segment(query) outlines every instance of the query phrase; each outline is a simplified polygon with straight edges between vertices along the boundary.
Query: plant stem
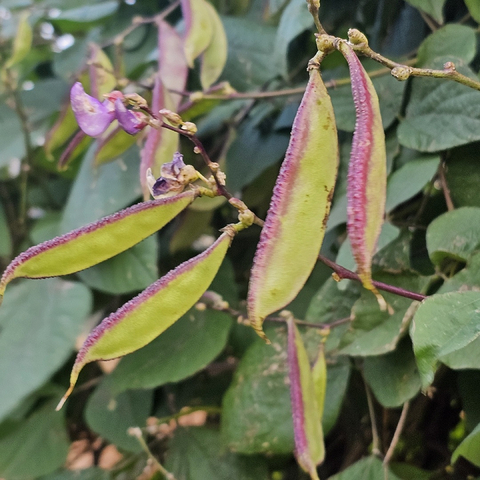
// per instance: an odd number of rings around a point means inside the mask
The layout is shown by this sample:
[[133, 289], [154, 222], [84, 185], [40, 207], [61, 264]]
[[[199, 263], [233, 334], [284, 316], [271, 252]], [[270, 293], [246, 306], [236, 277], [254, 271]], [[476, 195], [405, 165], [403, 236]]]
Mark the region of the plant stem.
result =
[[[425, 295], [418, 293], [409, 291], [402, 288], [383, 283], [384, 282], [373, 281], [374, 286], [378, 289], [414, 300], [419, 301], [423, 301], [426, 297]], [[340, 279], [348, 279], [357, 281], [361, 282], [359, 276], [355, 273], [337, 264], [331, 260], [322, 255], [319, 255], [318, 258], [324, 264], [331, 268]]]
[[453, 203], [448, 185], [445, 174], [446, 168], [445, 162], [442, 161], [439, 166], [438, 170], [438, 174], [441, 185], [442, 191], [444, 196], [448, 211], [451, 211], [455, 209], [455, 207]]
[[174, 475], [171, 472], [167, 471], [150, 450], [145, 440], [139, 427], [134, 427], [129, 430], [129, 434], [135, 437], [139, 443], [142, 448], [154, 464], [160, 473], [168, 480], [176, 480]]
[[390, 461], [392, 457], [399, 440], [402, 432], [404, 428], [409, 409], [410, 403], [408, 400], [403, 406], [399, 421], [396, 428], [391, 442], [386, 453], [383, 463], [386, 467]]
[[377, 456], [381, 456], [382, 455], [380, 447], [380, 439], [377, 426], [374, 406], [373, 397], [369, 387], [364, 378], [363, 378], [366, 394], [371, 425], [372, 433], [372, 453]]

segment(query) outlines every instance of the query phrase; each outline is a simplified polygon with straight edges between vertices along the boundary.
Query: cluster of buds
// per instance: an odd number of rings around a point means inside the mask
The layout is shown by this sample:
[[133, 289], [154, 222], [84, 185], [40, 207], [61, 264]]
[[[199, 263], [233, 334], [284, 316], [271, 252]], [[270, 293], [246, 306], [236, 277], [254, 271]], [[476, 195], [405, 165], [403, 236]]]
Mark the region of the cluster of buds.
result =
[[86, 134], [93, 137], [99, 137], [115, 119], [128, 134], [133, 135], [137, 133], [145, 127], [148, 123], [148, 117], [143, 113], [138, 111], [132, 110], [132, 103], [129, 96], [115, 90], [106, 95], [103, 102], [87, 94], [80, 82], [76, 82], [71, 89], [70, 94], [71, 106], [80, 129]]
[[149, 168], [147, 171], [147, 184], [151, 194], [156, 199], [176, 195], [182, 192], [186, 186], [200, 178], [199, 174], [193, 166], [184, 164], [183, 155], [178, 152], [176, 152], [171, 162], [164, 163], [161, 167], [161, 176], [156, 180]]

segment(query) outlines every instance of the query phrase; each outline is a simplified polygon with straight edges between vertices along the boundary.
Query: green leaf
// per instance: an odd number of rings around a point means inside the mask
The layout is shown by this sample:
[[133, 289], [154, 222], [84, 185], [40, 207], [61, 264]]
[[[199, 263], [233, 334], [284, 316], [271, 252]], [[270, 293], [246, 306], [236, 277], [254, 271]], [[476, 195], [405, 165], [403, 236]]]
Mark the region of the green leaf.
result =
[[312, 16], [306, 7], [304, 0], [290, 0], [288, 4], [282, 13], [276, 35], [274, 57], [279, 59], [280, 68], [283, 76], [288, 77], [289, 73], [288, 66], [288, 49], [290, 42], [304, 31], [312, 28], [314, 24]]
[[58, 472], [41, 478], [38, 480], [109, 480], [110, 477], [107, 471], [100, 468], [95, 467], [91, 467], [83, 470], [69, 470]]
[[423, 189], [423, 188], [433, 177], [441, 160], [439, 156], [424, 156], [410, 161], [392, 174], [388, 179], [387, 188], [386, 211], [389, 212], [402, 203], [414, 196]]
[[409, 341], [403, 341], [398, 344], [396, 349], [392, 352], [382, 356], [368, 357], [364, 359], [364, 373], [366, 381], [370, 386], [376, 398], [384, 407], [389, 408], [399, 407], [412, 398], [420, 391], [421, 383], [411, 345]]
[[56, 470], [65, 462], [69, 446], [63, 415], [57, 413], [54, 409], [54, 404], [48, 403], [25, 420], [8, 431], [0, 433], [0, 476], [9, 480], [26, 480], [50, 473]]
[[[410, 299], [386, 292], [382, 292], [386, 300], [392, 307], [394, 311], [393, 315], [381, 310], [375, 297], [366, 290], [355, 304], [352, 310], [353, 320], [348, 331], [344, 335], [340, 344], [340, 353], [355, 356], [370, 356], [383, 354], [394, 350], [399, 340], [407, 330], [411, 316], [406, 314], [412, 303]], [[413, 291], [419, 292], [425, 284], [425, 279], [412, 274], [391, 274], [384, 273], [375, 275], [376, 280]]]
[[277, 29], [272, 26], [255, 22], [245, 18], [233, 17], [221, 17], [227, 36], [229, 48], [227, 61], [224, 73], [225, 78], [229, 79], [233, 87], [241, 91], [256, 89], [279, 74], [279, 68], [278, 61], [271, 56], [275, 46], [276, 33]]
[[10, 232], [7, 217], [6, 217], [2, 203], [0, 201], [0, 256], [9, 257], [12, 252], [12, 244]]
[[[405, 118], [398, 128], [398, 137], [401, 144], [407, 147], [424, 152], [434, 152], [469, 143], [480, 139], [480, 92], [458, 83], [443, 79], [432, 79], [418, 78], [412, 80], [412, 91]], [[460, 59], [449, 57], [444, 57], [432, 62], [432, 68], [443, 68], [443, 64], [447, 61], [453, 61], [460, 73], [472, 78], [478, 78]]]
[[85, 419], [89, 427], [95, 432], [121, 449], [136, 453], [142, 452], [142, 448], [136, 439], [128, 434], [127, 430], [131, 427], [144, 427], [151, 412], [153, 401], [153, 391], [132, 390], [118, 394], [114, 394], [111, 379], [108, 375], [103, 382], [90, 397], [85, 410]]
[[20, 17], [16, 35], [13, 43], [12, 54], [4, 66], [8, 69], [22, 61], [29, 52], [31, 48], [33, 33], [28, 19], [29, 15], [29, 11], [25, 11]]
[[73, 185], [64, 213], [61, 229], [62, 233], [78, 228], [127, 206], [141, 196], [141, 189], [138, 177], [138, 148], [134, 147], [126, 152], [122, 158], [110, 163], [95, 168], [93, 162], [95, 150], [95, 142], [89, 148]]
[[455, 450], [452, 455], [451, 463], [454, 464], [460, 455], [478, 467], [480, 467], [480, 424], [478, 424], [476, 428], [469, 434]]
[[414, 317], [411, 327], [411, 335], [418, 367], [424, 389], [432, 382], [438, 362], [443, 361], [443, 357], [464, 348], [480, 336], [480, 294], [476, 292], [454, 292], [443, 294], [437, 294], [427, 298], [418, 309]]
[[434, 20], [441, 24], [443, 23], [443, 8], [446, 0], [405, 0], [413, 6], [417, 8], [431, 16]]
[[[81, 331], [82, 324], [91, 310], [91, 295], [89, 290], [81, 284], [54, 279], [31, 282], [23, 282], [12, 286], [0, 309], [0, 419], [5, 417], [21, 400], [44, 384], [63, 364], [71, 354], [74, 348], [75, 340]], [[14, 370], [16, 376], [11, 376]]]
[[200, 311], [193, 308], [156, 339], [146, 346], [122, 359], [110, 376], [110, 383], [114, 392], [121, 392], [128, 389], [152, 388], [166, 384], [177, 382], [191, 376], [205, 367], [220, 354], [226, 344], [232, 323], [231, 318], [226, 313], [210, 310]]
[[[377, 457], [372, 456], [361, 459], [340, 473], [329, 478], [329, 480], [351, 480], [355, 479], [368, 480], [385, 480], [385, 474], [386, 475], [384, 467], [381, 461]], [[400, 480], [400, 478], [395, 475], [390, 471], [388, 471], [388, 480]]]
[[474, 20], [478, 23], [480, 23], [480, 3], [477, 2], [477, 0], [465, 0], [465, 3], [468, 9], [470, 14]]
[[157, 257], [157, 240], [155, 236], [151, 236], [124, 252], [99, 264], [78, 273], [80, 279], [90, 287], [111, 294], [123, 294], [144, 289], [158, 278]]
[[434, 264], [439, 265], [446, 259], [450, 258], [457, 261], [466, 261], [480, 246], [480, 208], [472, 207], [464, 207], [446, 213], [436, 218], [428, 227], [426, 236], [427, 246], [430, 258]]
[[[463, 60], [465, 64], [470, 63], [475, 56], [477, 47], [476, 34], [473, 28], [457, 24], [449, 24], [437, 30], [426, 38], [419, 48], [417, 57], [418, 65], [423, 67], [428, 66], [438, 57], [451, 56]], [[439, 0], [444, 2], [446, 0]]]
[[[373, 77], [372, 82], [377, 92], [380, 104], [380, 109], [383, 127], [386, 129], [396, 120], [402, 105], [402, 100], [406, 82], [400, 82], [390, 75], [386, 75], [374, 78]], [[336, 121], [338, 129], [350, 132], [353, 132], [355, 128], [355, 111], [351, 89], [350, 85], [343, 85], [329, 91], [334, 108]], [[378, 64], [372, 62], [364, 65], [373, 67], [370, 69], [378, 69]]]
[[2, 104], [0, 107], [0, 140], [2, 147], [0, 151], [0, 167], [8, 167], [13, 158], [18, 161], [25, 156], [25, 147], [21, 124], [15, 112], [7, 106]]
[[165, 463], [165, 468], [174, 474], [175, 478], [185, 480], [232, 480], [265, 480], [269, 478], [266, 462], [264, 458], [251, 456], [245, 457], [229, 452], [218, 431], [202, 427], [200, 428], [180, 428], [176, 430], [173, 437], [169, 442]]
[[68, 20], [74, 22], [84, 23], [96, 21], [113, 14], [119, 7], [118, 2], [112, 0], [95, 3], [93, 3], [75, 8], [63, 10], [55, 20]]

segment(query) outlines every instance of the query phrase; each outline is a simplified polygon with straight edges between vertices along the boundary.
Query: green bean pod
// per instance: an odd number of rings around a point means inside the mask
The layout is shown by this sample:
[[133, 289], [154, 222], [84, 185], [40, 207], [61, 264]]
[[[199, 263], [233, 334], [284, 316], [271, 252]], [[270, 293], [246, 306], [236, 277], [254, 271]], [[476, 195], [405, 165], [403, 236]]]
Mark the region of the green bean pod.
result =
[[228, 226], [214, 244], [197, 256], [183, 263], [151, 285], [145, 290], [102, 321], [88, 336], [78, 354], [71, 373], [69, 388], [56, 409], [61, 408], [75, 386], [79, 373], [86, 364], [98, 360], [107, 360], [120, 357], [139, 349], [152, 341], [189, 310], [207, 289], [215, 276], [226, 254], [236, 230], [234, 226]]
[[251, 274], [248, 297], [248, 314], [251, 325], [261, 337], [267, 340], [262, 328], [263, 321], [266, 316], [282, 308], [294, 299], [305, 283], [314, 266], [322, 244], [338, 169], [338, 143], [336, 126], [332, 104], [319, 71], [319, 65], [312, 62], [309, 68], [310, 78], [293, 124], [290, 141], [274, 190], [270, 206], [257, 249]]
[[65, 234], [32, 247], [22, 253], [12, 261], [3, 274], [0, 281], [0, 302], [3, 297], [7, 284], [15, 278], [23, 277], [28, 278], [44, 278], [71, 274], [95, 265], [116, 255], [128, 249], [159, 230], [192, 202], [198, 194], [191, 190], [174, 197], [140, 203]]

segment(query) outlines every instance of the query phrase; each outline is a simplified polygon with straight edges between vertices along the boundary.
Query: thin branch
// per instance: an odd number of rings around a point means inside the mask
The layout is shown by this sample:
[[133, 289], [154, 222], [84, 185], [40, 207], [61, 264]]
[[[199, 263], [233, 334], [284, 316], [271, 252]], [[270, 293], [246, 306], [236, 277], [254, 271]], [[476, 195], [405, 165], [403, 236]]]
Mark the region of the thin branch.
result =
[[383, 463], [385, 467], [388, 465], [394, 453], [396, 447], [399, 441], [401, 435], [404, 428], [409, 409], [410, 403], [408, 400], [403, 406], [401, 414], [391, 442], [386, 453]]
[[439, 166], [438, 173], [439, 178], [441, 185], [442, 191], [444, 196], [448, 211], [454, 211], [455, 207], [452, 200], [445, 173], [446, 173], [446, 167], [445, 162], [441, 162]]
[[[426, 297], [425, 295], [418, 293], [409, 291], [402, 288], [383, 283], [384, 282], [373, 281], [374, 286], [378, 289], [397, 295], [414, 300], [419, 301], [423, 301]], [[320, 261], [332, 269], [337, 275], [341, 279], [348, 279], [357, 281], [361, 282], [359, 276], [355, 273], [337, 264], [331, 260], [320, 254], [318, 257]]]
[[377, 456], [381, 456], [382, 455], [380, 447], [381, 443], [380, 442], [380, 437], [378, 432], [378, 428], [376, 423], [376, 419], [373, 398], [373, 396], [368, 385], [363, 378], [365, 388], [368, 406], [369, 414], [371, 422], [372, 436], [372, 453]]
[[171, 472], [167, 471], [150, 450], [145, 440], [139, 427], [134, 427], [129, 429], [129, 434], [137, 439], [141, 447], [148, 456], [153, 463], [161, 474], [168, 480], [176, 480], [174, 475]]

